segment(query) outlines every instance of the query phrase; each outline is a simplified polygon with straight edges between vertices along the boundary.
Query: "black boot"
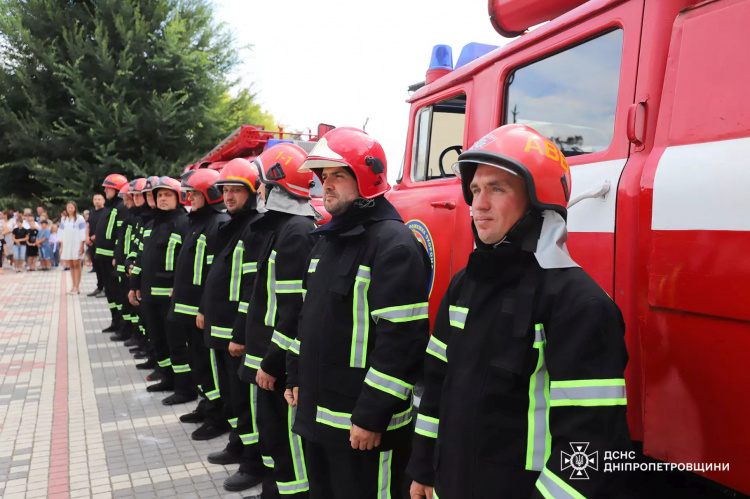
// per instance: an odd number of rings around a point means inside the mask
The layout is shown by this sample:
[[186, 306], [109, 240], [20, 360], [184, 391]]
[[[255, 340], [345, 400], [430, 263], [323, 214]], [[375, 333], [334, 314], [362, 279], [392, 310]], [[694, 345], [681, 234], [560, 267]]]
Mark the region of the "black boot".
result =
[[233, 454], [225, 449], [220, 451], [214, 452], [209, 454], [207, 459], [209, 463], [214, 464], [224, 465], [239, 464], [242, 454]]
[[154, 384], [147, 387], [147, 392], [157, 392], [170, 391], [174, 389], [174, 384], [171, 380], [167, 379], [163, 379], [158, 383]]
[[119, 326], [113, 321], [108, 327], [102, 330], [102, 333], [107, 333], [114, 332], [118, 330]]
[[229, 425], [220, 426], [216, 426], [212, 424], [207, 422], [197, 429], [191, 433], [191, 437], [193, 440], [200, 441], [210, 440], [218, 437], [228, 432], [229, 432]]
[[131, 336], [131, 338], [126, 341], [125, 340], [124, 346], [129, 347], [133, 347], [137, 346], [138, 342], [136, 337], [135, 336]]
[[114, 334], [110, 336], [110, 340], [113, 341], [124, 341], [129, 340], [131, 336], [129, 331], [127, 329], [123, 329], [121, 328]]
[[157, 365], [154, 359], [149, 358], [147, 361], [139, 364], [136, 364], [136, 368], [140, 370], [145, 370], [154, 369]]
[[203, 423], [205, 420], [205, 415], [197, 411], [197, 409], [189, 413], [183, 415], [179, 417], [180, 422], [185, 423]]
[[198, 395], [198, 390], [192, 378], [191, 372], [173, 373], [175, 393], [161, 401], [165, 405], [174, 405], [194, 401]]
[[264, 480], [263, 476], [255, 475], [238, 470], [237, 472], [225, 479], [223, 484], [226, 491], [242, 491], [253, 487], [259, 484]]
[[149, 357], [148, 353], [138, 350], [134, 355], [134, 359], [146, 359]]
[[157, 366], [153, 372], [148, 375], [147, 374], [146, 380], [149, 381], [157, 381], [163, 379], [163, 375], [159, 370]]

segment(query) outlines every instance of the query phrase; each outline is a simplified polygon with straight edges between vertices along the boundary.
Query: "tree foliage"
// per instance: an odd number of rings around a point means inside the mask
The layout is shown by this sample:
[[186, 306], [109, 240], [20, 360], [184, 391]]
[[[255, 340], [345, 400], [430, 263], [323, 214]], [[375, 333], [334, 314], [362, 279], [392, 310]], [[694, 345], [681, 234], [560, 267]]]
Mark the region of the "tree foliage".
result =
[[14, 194], [26, 198], [33, 196], [56, 201], [69, 198], [87, 200], [108, 173], [119, 172], [127, 176], [178, 175], [184, 166], [207, 152], [242, 122], [273, 125], [273, 117], [259, 108], [250, 89], [234, 91], [236, 83], [227, 77], [238, 62], [238, 52], [229, 30], [213, 21], [210, 0], [1, 0], [0, 11], [0, 195]]

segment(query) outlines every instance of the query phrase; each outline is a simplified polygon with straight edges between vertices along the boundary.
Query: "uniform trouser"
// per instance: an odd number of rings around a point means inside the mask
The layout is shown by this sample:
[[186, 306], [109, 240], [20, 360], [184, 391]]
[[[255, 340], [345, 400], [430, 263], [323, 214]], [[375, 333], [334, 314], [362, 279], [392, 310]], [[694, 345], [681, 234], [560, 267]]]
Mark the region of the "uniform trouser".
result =
[[131, 336], [137, 330], [137, 326], [133, 326], [133, 318], [137, 318], [137, 313], [136, 308], [131, 305], [128, 299], [128, 295], [129, 287], [128, 278], [123, 272], [118, 272], [117, 276], [118, 282], [118, 297], [117, 302], [119, 306], [121, 304], [122, 319], [124, 320], [123, 328], [127, 336]]
[[95, 252], [95, 246], [91, 246], [90, 249], [91, 253], [93, 256], [92, 261], [92, 265], [96, 275], [96, 282], [97, 280], [96, 289], [99, 290], [104, 290], [105, 279], [104, 272], [104, 268], [102, 258], [96, 257]]
[[190, 395], [194, 395], [197, 391], [196, 383], [194, 380], [191, 367], [189, 360], [189, 350], [188, 345], [190, 341], [191, 332], [183, 322], [170, 321], [166, 336], [175, 382], [175, 393]]
[[338, 447], [306, 441], [304, 449], [310, 488], [309, 499], [379, 499], [383, 498], [400, 499], [404, 496], [405, 471], [411, 448], [408, 443], [388, 451], [362, 451], [344, 447]]
[[172, 363], [169, 354], [169, 350], [167, 340], [167, 332], [168, 328], [172, 327], [172, 322], [167, 319], [170, 306], [169, 300], [158, 299], [156, 300], [142, 300], [141, 305], [146, 313], [147, 326], [146, 327], [150, 343], [154, 353], [154, 357], [164, 377], [164, 381], [172, 379]]
[[99, 265], [101, 265], [104, 278], [104, 288], [106, 297], [112, 318], [114, 324], [119, 326], [121, 322], [121, 313], [118, 309], [118, 295], [119, 285], [116, 273], [112, 263], [112, 258], [107, 256], [98, 256], [94, 259], [100, 261]]
[[284, 398], [285, 380], [277, 380], [275, 384], [276, 391], [269, 391], [258, 388], [258, 425], [260, 432], [261, 450], [264, 464], [273, 469], [273, 481], [264, 481], [261, 499], [272, 499], [279, 498], [283, 495], [301, 499], [308, 498], [309, 485], [305, 463], [301, 437], [293, 433], [291, 429], [296, 415], [296, 409], [289, 406]]
[[226, 447], [227, 452], [236, 456], [240, 456], [240, 465], [239, 470], [254, 475], [264, 475], [265, 471], [261, 456], [257, 423], [257, 386], [246, 382], [240, 379], [238, 371], [244, 357], [232, 357], [226, 348], [220, 350], [212, 349], [213, 359], [217, 367], [220, 395], [223, 402], [225, 416], [232, 428], [229, 435], [229, 441]]
[[200, 333], [200, 339], [191, 343], [190, 354], [190, 365], [196, 382], [200, 391], [206, 399], [206, 404], [204, 405], [205, 423], [220, 428], [228, 427], [229, 424], [224, 414], [223, 402], [220, 395], [218, 366], [216, 360], [216, 354], [213, 350], [206, 347], [203, 338], [203, 332], [195, 327]]

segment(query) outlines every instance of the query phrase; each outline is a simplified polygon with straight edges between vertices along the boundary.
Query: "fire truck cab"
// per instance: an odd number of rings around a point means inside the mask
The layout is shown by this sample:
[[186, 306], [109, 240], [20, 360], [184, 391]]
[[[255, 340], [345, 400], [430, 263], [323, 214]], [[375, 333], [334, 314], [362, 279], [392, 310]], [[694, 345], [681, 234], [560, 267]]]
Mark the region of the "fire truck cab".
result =
[[[750, 494], [750, 432], [746, 426], [750, 409], [746, 360], [750, 346], [750, 260], [744, 251], [750, 247], [750, 34], [750, 0], [490, 0], [490, 19], [500, 34], [521, 35], [500, 48], [470, 43], [453, 66], [450, 47], [436, 47], [425, 85], [412, 95], [403, 172], [388, 196], [427, 249], [434, 266], [430, 303], [432, 319], [452, 275], [464, 266], [473, 247], [469, 210], [451, 166], [459, 154], [492, 129], [507, 123], [525, 123], [541, 132], [565, 152], [572, 171], [568, 248], [572, 256], [618, 304], [625, 316], [630, 363], [626, 372], [629, 422], [633, 440], [642, 442], [644, 454], [665, 462], [703, 464], [694, 471], [727, 487]], [[548, 23], [527, 32], [527, 28], [551, 19]]]

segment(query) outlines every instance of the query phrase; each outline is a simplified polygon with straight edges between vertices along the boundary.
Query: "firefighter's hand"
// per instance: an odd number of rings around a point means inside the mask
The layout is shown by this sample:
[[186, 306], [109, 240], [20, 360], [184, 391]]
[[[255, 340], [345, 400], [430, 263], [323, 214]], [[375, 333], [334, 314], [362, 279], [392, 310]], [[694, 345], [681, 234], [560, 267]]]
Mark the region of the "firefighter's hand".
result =
[[236, 357], [241, 357], [244, 353], [244, 345], [238, 344], [230, 341], [228, 349], [231, 356]]
[[196, 317], [196, 325], [200, 330], [204, 329], [204, 316], [202, 313], [198, 313], [198, 314]]
[[115, 267], [116, 267], [116, 261], [113, 257], [112, 262], [112, 266]]
[[297, 407], [298, 396], [298, 392], [299, 388], [294, 386], [292, 389], [286, 389], [284, 395], [287, 402], [291, 407]]
[[410, 488], [410, 499], [433, 499], [433, 487], [423, 485], [413, 481]]
[[263, 389], [270, 391], [274, 391], [274, 387], [276, 378], [265, 372], [259, 368], [256, 377], [256, 381], [258, 385]]
[[353, 449], [366, 450], [372, 450], [380, 445], [381, 438], [381, 434], [369, 431], [352, 424], [350, 432], [350, 442]]
[[130, 290], [128, 293], [128, 299], [131, 305], [135, 306], [139, 306], [140, 294], [140, 292], [136, 290]]

